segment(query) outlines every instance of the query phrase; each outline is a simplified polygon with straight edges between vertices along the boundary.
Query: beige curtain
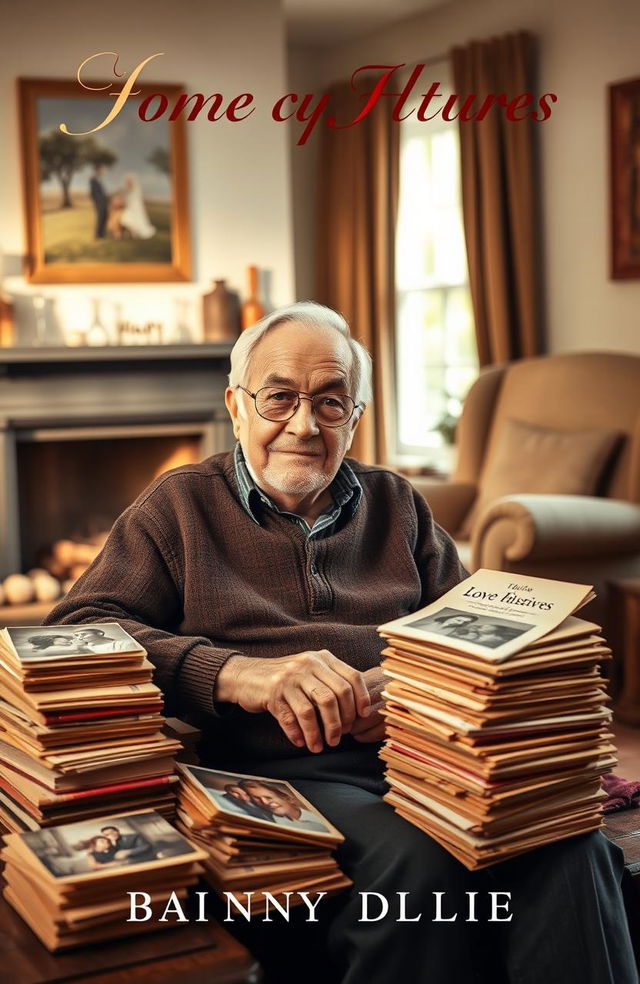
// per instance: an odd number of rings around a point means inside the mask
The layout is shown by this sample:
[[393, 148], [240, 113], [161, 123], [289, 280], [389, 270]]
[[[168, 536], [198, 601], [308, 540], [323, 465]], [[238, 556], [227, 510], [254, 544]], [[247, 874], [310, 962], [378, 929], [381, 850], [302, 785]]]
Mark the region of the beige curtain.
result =
[[[318, 188], [318, 209], [317, 300], [341, 312], [350, 324], [354, 335], [365, 344], [372, 356], [374, 365], [374, 399], [361, 420], [350, 454], [364, 462], [387, 463], [394, 427], [394, 340], [395, 306], [394, 244], [398, 191], [398, 125], [391, 121], [388, 107], [379, 106], [358, 124], [344, 129], [322, 128]], [[362, 95], [354, 94], [347, 82], [331, 87], [330, 107], [338, 122], [347, 122], [355, 118], [362, 108]], [[361, 79], [357, 92], [368, 91], [374, 86]]]
[[[534, 154], [534, 128], [542, 124], [529, 119], [517, 122], [508, 121], [501, 106], [494, 106], [482, 121], [460, 122], [463, 211], [471, 293], [476, 326], [479, 359], [482, 366], [538, 354], [542, 351], [540, 260], [536, 219], [539, 201]], [[453, 49], [451, 54], [456, 92], [461, 95], [476, 93], [478, 107], [486, 95], [505, 93], [510, 100], [523, 93], [535, 92], [533, 39], [528, 33], [521, 32]]]

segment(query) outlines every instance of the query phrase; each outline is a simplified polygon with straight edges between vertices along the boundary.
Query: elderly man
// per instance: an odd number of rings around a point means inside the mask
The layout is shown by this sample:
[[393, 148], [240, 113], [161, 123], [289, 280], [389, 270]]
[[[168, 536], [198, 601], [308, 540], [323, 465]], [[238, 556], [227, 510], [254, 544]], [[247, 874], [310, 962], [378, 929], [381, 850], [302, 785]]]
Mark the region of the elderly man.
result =
[[[182, 714], [198, 715], [206, 733], [201, 753], [205, 765], [291, 781], [347, 837], [338, 858], [355, 883], [328, 926], [327, 951], [342, 984], [388, 984], [399, 979], [424, 984], [457, 984], [477, 979], [476, 925], [465, 921], [467, 891], [479, 892], [478, 919], [487, 918], [479, 903], [489, 890], [512, 892], [512, 921], [481, 926], [481, 934], [496, 930], [509, 979], [523, 983], [633, 984], [636, 977], [620, 892], [621, 853], [599, 834], [571, 839], [473, 875], [430, 838], [395, 814], [382, 798], [385, 787], [377, 749], [384, 730], [377, 708], [381, 688], [379, 624], [433, 601], [465, 576], [450, 538], [434, 523], [426, 504], [406, 480], [381, 467], [361, 465], [345, 458], [370, 395], [369, 357], [337, 313], [314, 304], [301, 304], [274, 313], [243, 334], [234, 347], [226, 399], [238, 443], [234, 451], [162, 474], [118, 519], [102, 552], [48, 618], [49, 624], [118, 620], [148, 651], [169, 705]], [[361, 892], [378, 892], [390, 901], [389, 917], [373, 922], [361, 921]], [[409, 893], [408, 919], [423, 910], [421, 921], [395, 922], [397, 893]], [[433, 922], [433, 892], [446, 892], [446, 922]]]

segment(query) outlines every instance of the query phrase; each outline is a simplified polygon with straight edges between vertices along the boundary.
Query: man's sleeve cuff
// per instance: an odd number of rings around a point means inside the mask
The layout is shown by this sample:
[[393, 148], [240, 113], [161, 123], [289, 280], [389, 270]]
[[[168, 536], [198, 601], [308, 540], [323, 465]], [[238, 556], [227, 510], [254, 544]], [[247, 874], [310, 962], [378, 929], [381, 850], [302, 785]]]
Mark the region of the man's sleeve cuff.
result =
[[188, 651], [182, 663], [178, 680], [179, 698], [180, 707], [184, 711], [196, 709], [217, 717], [226, 716], [235, 706], [214, 701], [214, 690], [217, 674], [228, 658], [233, 655], [243, 655], [238, 651], [225, 649], [205, 644], [198, 644]]

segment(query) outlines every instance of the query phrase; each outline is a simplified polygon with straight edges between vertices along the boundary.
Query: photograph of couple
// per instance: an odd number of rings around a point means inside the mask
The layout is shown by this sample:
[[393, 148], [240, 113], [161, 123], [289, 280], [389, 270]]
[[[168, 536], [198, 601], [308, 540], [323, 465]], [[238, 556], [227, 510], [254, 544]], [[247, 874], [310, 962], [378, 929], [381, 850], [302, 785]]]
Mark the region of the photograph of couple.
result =
[[444, 608], [436, 615], [427, 616], [405, 624], [413, 629], [427, 630], [440, 636], [445, 636], [467, 641], [486, 648], [494, 649], [522, 635], [533, 627], [532, 623], [517, 623], [498, 617], [477, 615], [451, 608]]
[[101, 869], [107, 866], [113, 867], [125, 864], [130, 864], [154, 860], [157, 856], [156, 850], [149, 840], [141, 833], [123, 833], [118, 826], [106, 825], [100, 829], [100, 833], [85, 841], [78, 843], [76, 850], [86, 850], [89, 867], [93, 869]]
[[22, 836], [26, 845], [55, 877], [59, 878], [157, 861], [194, 852], [191, 844], [165, 820], [156, 813], [149, 812], [127, 816], [86, 821], [27, 833]]
[[[170, 263], [172, 258], [171, 235], [172, 179], [170, 136], [168, 124], [141, 126], [134, 107], [126, 104], [116, 120], [100, 133], [87, 133], [108, 110], [107, 100], [80, 98], [38, 98], [37, 103], [37, 148], [39, 168], [39, 207], [45, 263]], [[60, 132], [60, 122], [66, 123], [69, 133]]]
[[8, 630], [12, 642], [21, 661], [27, 661], [38, 657], [86, 655], [90, 654], [129, 653], [144, 652], [143, 648], [123, 629], [116, 623], [104, 623], [99, 625], [66, 626], [62, 628], [27, 628], [13, 627]]
[[330, 829], [320, 814], [286, 782], [269, 780], [258, 777], [222, 772], [193, 766], [183, 767], [199, 784], [207, 795], [222, 812], [300, 831], [311, 831], [319, 833], [329, 833]]

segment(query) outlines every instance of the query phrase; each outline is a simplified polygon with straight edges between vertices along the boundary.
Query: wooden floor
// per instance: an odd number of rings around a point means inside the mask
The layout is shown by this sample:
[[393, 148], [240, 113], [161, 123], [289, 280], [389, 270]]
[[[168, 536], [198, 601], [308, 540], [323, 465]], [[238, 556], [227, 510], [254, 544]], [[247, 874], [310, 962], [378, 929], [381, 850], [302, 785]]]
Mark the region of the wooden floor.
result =
[[629, 779], [640, 780], [640, 728], [630, 727], [614, 721], [613, 729], [615, 736], [615, 741], [618, 751], [618, 765], [614, 771], [616, 775]]

